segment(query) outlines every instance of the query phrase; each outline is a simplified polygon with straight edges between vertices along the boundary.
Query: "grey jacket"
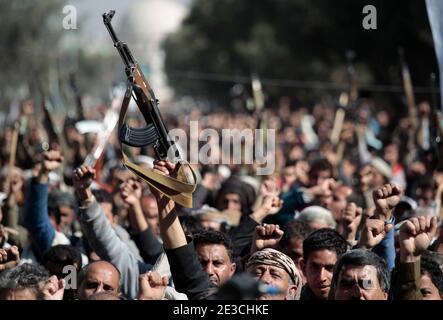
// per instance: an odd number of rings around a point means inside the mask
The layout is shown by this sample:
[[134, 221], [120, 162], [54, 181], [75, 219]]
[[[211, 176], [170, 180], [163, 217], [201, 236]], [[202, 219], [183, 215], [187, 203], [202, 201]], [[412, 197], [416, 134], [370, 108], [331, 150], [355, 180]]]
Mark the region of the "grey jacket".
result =
[[[98, 203], [94, 200], [88, 208], [80, 208], [80, 220], [84, 234], [88, 241], [91, 247], [102, 259], [111, 263], [117, 267], [121, 274], [121, 290], [123, 295], [129, 299], [136, 299], [138, 295], [139, 285], [139, 275], [146, 272], [152, 268], [152, 266], [144, 263], [136, 258], [124, 241], [120, 239], [116, 232], [111, 225], [105, 214]], [[187, 299], [186, 295], [177, 293], [173, 288], [167, 286], [165, 297], [171, 299]]]
[[113, 228], [117, 234], [117, 235], [128, 247], [137, 260], [142, 261], [143, 261], [138, 248], [134, 241], [131, 238], [128, 232], [121, 225], [117, 225]]
[[102, 259], [111, 263], [117, 267], [121, 274], [121, 290], [123, 295], [129, 299], [136, 299], [138, 292], [138, 284], [140, 272], [139, 267], [145, 267], [148, 271], [150, 267], [137, 260], [126, 244], [120, 239], [110, 223], [102, 209], [95, 200], [88, 208], [80, 208], [80, 221], [84, 234], [88, 241], [91, 247]]

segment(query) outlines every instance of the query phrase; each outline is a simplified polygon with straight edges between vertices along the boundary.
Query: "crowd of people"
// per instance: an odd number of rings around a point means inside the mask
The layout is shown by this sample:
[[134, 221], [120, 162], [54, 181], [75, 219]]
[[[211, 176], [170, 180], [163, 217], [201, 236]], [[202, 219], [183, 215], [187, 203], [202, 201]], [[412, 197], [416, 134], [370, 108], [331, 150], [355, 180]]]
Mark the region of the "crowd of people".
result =
[[[97, 139], [97, 134], [82, 134], [77, 125], [82, 119], [64, 118], [58, 142], [50, 138], [31, 99], [22, 102], [18, 118], [10, 120], [4, 128], [1, 147], [2, 183], [0, 222], [0, 299], [99, 300], [275, 299], [280, 300], [441, 300], [443, 296], [443, 235], [441, 205], [443, 186], [443, 168], [440, 157], [440, 149], [429, 104], [425, 101], [417, 105], [417, 120], [368, 98], [360, 98], [352, 110], [348, 109], [337, 142], [332, 138], [337, 107], [323, 102], [310, 106], [297, 105], [285, 96], [274, 105], [267, 106], [261, 115], [216, 108], [205, 115], [196, 108], [182, 117], [165, 116], [167, 127], [190, 131], [190, 121], [199, 120], [199, 129], [257, 128], [262, 121], [276, 133], [276, 147], [270, 152], [275, 158], [275, 171], [268, 175], [256, 175], [257, 164], [218, 163], [193, 165], [198, 174], [198, 184], [193, 196], [193, 208], [184, 208], [150, 187], [122, 165], [117, 135], [111, 136], [102, 155], [93, 167], [83, 163]], [[133, 161], [167, 176], [174, 172], [176, 164], [166, 160], [157, 160], [147, 148], [130, 148], [129, 153]], [[87, 116], [98, 121], [103, 118], [103, 110], [91, 108]], [[140, 119], [133, 114], [130, 120], [136, 127]], [[223, 147], [215, 142], [212, 146], [223, 154]]]

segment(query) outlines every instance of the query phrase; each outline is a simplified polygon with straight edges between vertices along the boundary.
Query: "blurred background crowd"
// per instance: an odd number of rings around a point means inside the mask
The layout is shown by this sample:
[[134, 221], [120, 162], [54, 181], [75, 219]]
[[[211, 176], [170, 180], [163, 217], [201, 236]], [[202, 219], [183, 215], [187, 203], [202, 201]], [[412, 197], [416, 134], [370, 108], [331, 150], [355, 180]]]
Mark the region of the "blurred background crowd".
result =
[[[324, 299], [330, 295], [333, 273], [325, 263], [326, 278], [306, 269], [310, 253], [323, 248], [336, 254], [331, 269], [344, 252], [320, 237], [341, 237], [346, 249], [375, 247], [363, 235], [371, 228], [364, 220], [379, 217], [381, 208], [374, 193], [391, 185], [384, 197], [397, 196], [384, 223], [393, 224], [383, 235], [393, 245], [381, 253], [388, 271], [399, 270], [398, 260], [405, 248], [402, 227], [421, 216], [427, 228], [434, 226], [429, 242], [419, 255], [425, 257], [416, 289], [422, 298], [442, 299], [443, 236], [441, 203], [443, 190], [443, 151], [438, 89], [429, 86], [429, 75], [437, 70], [424, 2], [374, 2], [379, 12], [379, 29], [370, 35], [361, 28], [361, 2], [345, 0], [343, 8], [326, 1], [261, 1], [252, 7], [244, 1], [134, 1], [116, 11], [116, 31], [135, 53], [160, 100], [160, 109], [168, 129], [179, 128], [190, 134], [190, 121], [198, 121], [198, 130], [214, 129], [221, 134], [222, 129], [262, 129], [276, 134], [276, 147], [270, 151], [276, 160], [274, 173], [264, 176], [256, 174], [258, 164], [195, 164], [199, 182], [193, 196], [193, 208], [175, 208], [185, 235], [193, 236], [199, 260], [211, 283], [219, 288], [237, 271], [218, 271], [214, 256], [204, 251], [204, 244], [223, 244], [240, 273], [240, 260], [264, 249], [256, 239], [279, 238], [278, 250], [291, 258], [298, 275], [298, 293], [291, 298]], [[32, 285], [26, 274], [46, 280], [52, 275], [62, 279], [65, 265], [73, 265], [80, 274], [78, 291], [64, 288], [64, 299], [109, 298], [120, 295], [96, 296], [101, 292], [116, 292], [129, 299], [155, 296], [142, 282], [132, 285], [132, 268], [137, 268], [137, 275], [148, 271], [139, 265], [154, 265], [162, 255], [165, 239], [156, 197], [145, 184], [122, 165], [119, 142], [114, 130], [95, 166], [95, 178], [90, 187], [105, 219], [98, 222], [79, 199], [74, 169], [81, 167], [99, 140], [100, 125], [111, 106], [108, 90], [125, 77], [110, 39], [89, 42], [82, 32], [101, 40], [101, 15], [111, 4], [99, 2], [95, 5], [80, 0], [77, 7], [79, 30], [62, 30], [61, 25], [63, 1], [1, 1], [4, 8], [0, 25], [1, 56], [0, 99], [2, 106], [0, 150], [1, 175], [0, 246], [3, 255], [0, 286], [15, 277], [24, 287]], [[170, 254], [166, 252], [176, 290], [169, 290], [159, 298], [197, 298], [197, 291], [183, 285]], [[94, 260], [103, 269], [118, 269], [118, 285], [90, 282]], [[150, 148], [126, 148], [127, 153], [136, 164], [152, 168], [155, 156]], [[134, 127], [145, 125], [135, 104], [126, 119]], [[260, 76], [262, 102], [251, 84], [250, 72]], [[212, 152], [220, 151], [220, 157], [226, 151], [218, 141], [211, 143]], [[316, 249], [303, 241], [312, 235], [321, 245]], [[408, 90], [405, 68], [409, 68], [414, 91]], [[154, 14], [172, 14], [170, 24]], [[403, 47], [405, 62], [401, 62], [397, 53]], [[152, 44], [138, 45], [145, 36]], [[149, 278], [150, 287], [163, 285]], [[113, 249], [127, 253], [130, 258], [114, 253]], [[112, 228], [112, 236], [105, 238], [106, 228]], [[273, 226], [271, 230], [256, 230], [264, 225]], [[137, 262], [130, 268], [122, 260]], [[141, 18], [145, 13], [151, 17], [147, 23]], [[47, 289], [46, 298], [58, 290]], [[426, 293], [424, 282], [434, 291]], [[119, 244], [107, 248], [106, 241]], [[325, 229], [337, 231], [329, 236]], [[27, 23], [18, 23], [20, 15]], [[89, 212], [81, 219], [82, 210]]]

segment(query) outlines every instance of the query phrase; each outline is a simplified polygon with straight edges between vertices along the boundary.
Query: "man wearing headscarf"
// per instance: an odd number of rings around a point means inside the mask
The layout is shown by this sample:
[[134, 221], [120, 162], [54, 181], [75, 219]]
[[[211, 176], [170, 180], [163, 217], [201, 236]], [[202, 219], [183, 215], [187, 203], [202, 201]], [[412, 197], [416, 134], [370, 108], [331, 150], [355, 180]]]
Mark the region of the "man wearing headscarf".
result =
[[264, 295], [259, 299], [268, 300], [299, 300], [302, 286], [301, 280], [302, 281], [301, 273], [290, 257], [277, 250], [270, 248], [265, 248], [252, 254], [246, 264], [246, 270], [254, 276], [257, 280], [261, 280], [267, 285], [274, 286], [281, 290], [279, 294], [271, 295]]

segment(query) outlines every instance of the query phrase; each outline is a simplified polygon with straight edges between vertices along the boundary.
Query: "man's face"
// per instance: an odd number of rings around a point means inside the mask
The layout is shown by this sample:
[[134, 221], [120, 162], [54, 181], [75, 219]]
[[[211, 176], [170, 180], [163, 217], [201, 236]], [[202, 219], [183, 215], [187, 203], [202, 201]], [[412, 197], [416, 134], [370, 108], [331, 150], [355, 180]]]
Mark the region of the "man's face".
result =
[[110, 264], [104, 261], [100, 261], [89, 265], [84, 278], [82, 282], [79, 287], [79, 298], [82, 300], [87, 298], [93, 294], [100, 292], [107, 292], [118, 296], [119, 292], [119, 282], [120, 280], [118, 271]]
[[382, 186], [386, 183], [386, 180], [384, 176], [378, 171], [374, 169], [373, 171], [372, 188], [374, 189], [378, 188]]
[[373, 178], [372, 170], [371, 166], [369, 166], [367, 165], [362, 168], [358, 174], [359, 178], [359, 184], [362, 191], [366, 191], [369, 188]]
[[142, 206], [146, 221], [149, 227], [154, 234], [158, 236], [160, 235], [159, 222], [159, 218], [158, 207], [155, 199], [150, 197], [145, 197], [143, 198], [142, 199]]
[[391, 144], [385, 148], [384, 154], [384, 158], [387, 162], [391, 163], [395, 163], [398, 162], [398, 157], [399, 157], [398, 153], [398, 149], [396, 145], [395, 144]]
[[282, 252], [289, 256], [293, 260], [297, 267], [301, 268], [300, 262], [301, 262], [303, 255], [303, 239], [298, 236], [292, 236], [287, 247], [283, 248]]
[[370, 265], [364, 266], [351, 266], [345, 266], [339, 275], [337, 282], [337, 287], [335, 293], [335, 300], [387, 300], [388, 294], [382, 290], [377, 275], [377, 271], [375, 267]]
[[328, 208], [331, 212], [333, 216], [336, 221], [340, 220], [342, 212], [345, 208], [347, 204], [347, 197], [352, 193], [352, 189], [346, 186], [342, 186], [337, 188], [333, 191], [333, 195], [330, 203], [329, 204]]
[[295, 166], [288, 166], [284, 168], [282, 176], [283, 176], [284, 182], [288, 185], [292, 185], [297, 179], [296, 173]]
[[426, 272], [425, 274], [421, 275], [420, 282], [420, 290], [423, 296], [423, 300], [442, 300], [442, 296], [440, 294], [438, 289], [432, 281], [430, 277]]
[[59, 231], [65, 232], [69, 231], [69, 229], [73, 222], [75, 218], [75, 213], [73, 209], [70, 206], [66, 205], [61, 205], [60, 207], [59, 205], [60, 219], [60, 227], [59, 225], [60, 230]]
[[242, 210], [241, 205], [241, 200], [239, 195], [235, 193], [227, 193], [223, 197], [222, 196], [220, 209], [223, 210], [227, 209], [232, 210], [236, 210], [240, 211]]
[[319, 170], [321, 171], [317, 171], [310, 173], [310, 185], [312, 186], [316, 186], [320, 185], [327, 179], [331, 178], [331, 174], [329, 170]]
[[419, 187], [418, 189], [417, 187], [416, 194], [418, 199], [423, 201], [426, 203], [427, 203], [433, 200], [434, 196], [434, 192], [432, 188], [427, 187], [423, 188]]
[[306, 280], [307, 284], [311, 290], [318, 299], [327, 300], [329, 292], [333, 273], [333, 268], [337, 260], [337, 256], [335, 252], [325, 249], [312, 252], [308, 257], [307, 261], [302, 261], [302, 267]]
[[201, 244], [196, 247], [197, 254], [204, 271], [209, 275], [209, 278], [212, 284], [218, 287], [222, 285], [230, 279], [235, 272], [236, 266], [230, 259], [227, 250], [225, 246], [220, 244]]
[[284, 293], [273, 295], [265, 295], [259, 298], [261, 300], [278, 300], [293, 299], [296, 291], [296, 286], [290, 283], [290, 279], [288, 273], [284, 269], [274, 266], [267, 265], [263, 264], [257, 264], [249, 267], [247, 271], [257, 280], [261, 281], [268, 285], [274, 286], [280, 289]]

